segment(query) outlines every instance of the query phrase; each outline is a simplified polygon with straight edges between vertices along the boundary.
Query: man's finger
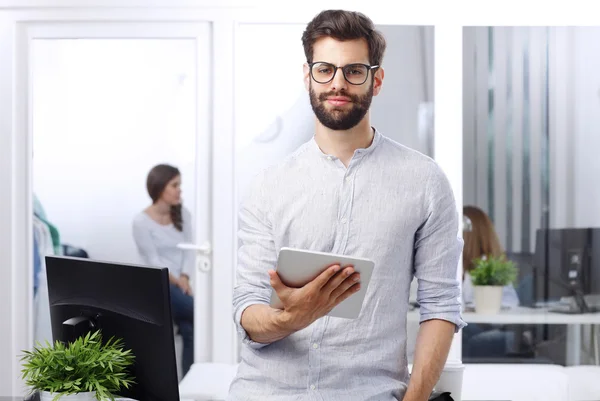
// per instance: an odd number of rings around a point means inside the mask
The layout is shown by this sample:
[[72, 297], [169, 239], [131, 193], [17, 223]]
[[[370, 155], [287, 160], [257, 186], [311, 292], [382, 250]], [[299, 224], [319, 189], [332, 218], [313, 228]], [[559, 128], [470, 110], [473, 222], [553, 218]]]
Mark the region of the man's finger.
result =
[[310, 285], [320, 289], [328, 283], [331, 278], [338, 272], [340, 271], [340, 265], [336, 264], [329, 267], [318, 276], [311, 282], [306, 285]]
[[348, 289], [359, 282], [360, 278], [360, 275], [357, 271], [346, 278], [338, 285], [331, 291], [331, 295], [334, 299], [338, 298], [341, 294], [345, 293]]
[[345, 266], [342, 270], [329, 280], [327, 284], [321, 289], [327, 293], [331, 293], [337, 288], [351, 275], [355, 272], [353, 266]]
[[357, 282], [350, 287], [343, 293], [335, 299], [335, 304], [337, 305], [342, 302], [349, 297], [360, 290], [361, 286], [360, 282]]

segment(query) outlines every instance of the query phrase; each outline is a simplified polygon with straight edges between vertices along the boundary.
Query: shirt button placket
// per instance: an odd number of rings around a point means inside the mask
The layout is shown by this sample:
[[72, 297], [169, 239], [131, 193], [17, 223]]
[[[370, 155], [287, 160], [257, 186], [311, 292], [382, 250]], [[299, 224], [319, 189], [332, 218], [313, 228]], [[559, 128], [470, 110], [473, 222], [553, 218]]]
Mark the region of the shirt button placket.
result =
[[320, 339], [322, 338], [326, 316], [316, 322], [309, 344], [309, 364], [308, 387], [308, 391], [315, 394], [310, 399], [320, 399], [320, 397], [316, 391], [318, 386], [318, 378], [320, 374], [320, 364], [321, 352]]
[[348, 225], [351, 206], [352, 188], [352, 179], [349, 171], [347, 171], [343, 179], [342, 184], [342, 192], [341, 190], [342, 198], [340, 204], [341, 208], [340, 209], [341, 213], [340, 214], [341, 234], [342, 244], [342, 248], [345, 248], [345, 244], [348, 231]]

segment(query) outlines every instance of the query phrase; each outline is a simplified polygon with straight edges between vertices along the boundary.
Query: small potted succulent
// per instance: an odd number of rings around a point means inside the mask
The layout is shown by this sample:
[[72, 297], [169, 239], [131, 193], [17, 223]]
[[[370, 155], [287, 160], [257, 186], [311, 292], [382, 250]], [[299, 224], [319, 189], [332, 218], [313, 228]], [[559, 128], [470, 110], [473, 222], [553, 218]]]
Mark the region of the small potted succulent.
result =
[[45, 346], [39, 344], [30, 351], [23, 351], [22, 362], [22, 375], [26, 385], [32, 392], [39, 391], [41, 401], [92, 401], [115, 400], [114, 394], [123, 389], [129, 388], [134, 382], [128, 371], [134, 360], [134, 356], [130, 350], [125, 350], [122, 341], [113, 337], [103, 344], [101, 331], [88, 332], [84, 337], [78, 337], [74, 342], [67, 344], [57, 341], [53, 345], [47, 342]]
[[477, 258], [473, 261], [475, 267], [469, 272], [472, 280], [474, 295], [475, 307], [475, 311], [479, 313], [493, 314], [499, 312], [501, 308], [503, 287], [509, 284], [513, 284], [517, 278], [517, 269], [514, 262], [508, 260], [502, 255], [498, 257], [488, 256]]

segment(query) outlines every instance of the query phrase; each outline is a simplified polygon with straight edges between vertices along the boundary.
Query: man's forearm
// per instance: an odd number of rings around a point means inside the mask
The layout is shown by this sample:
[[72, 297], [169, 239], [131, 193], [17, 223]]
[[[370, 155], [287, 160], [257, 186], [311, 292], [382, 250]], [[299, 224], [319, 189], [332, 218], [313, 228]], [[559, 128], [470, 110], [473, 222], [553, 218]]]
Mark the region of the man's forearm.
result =
[[241, 318], [241, 324], [253, 341], [260, 343], [271, 343], [284, 338], [296, 331], [292, 326], [287, 314], [283, 310], [276, 309], [264, 304], [256, 304], [250, 306], [243, 311]]
[[435, 385], [439, 379], [447, 358], [456, 327], [453, 323], [443, 320], [434, 319], [423, 322], [420, 326], [416, 344], [414, 361], [408, 388], [402, 401], [427, 401]]

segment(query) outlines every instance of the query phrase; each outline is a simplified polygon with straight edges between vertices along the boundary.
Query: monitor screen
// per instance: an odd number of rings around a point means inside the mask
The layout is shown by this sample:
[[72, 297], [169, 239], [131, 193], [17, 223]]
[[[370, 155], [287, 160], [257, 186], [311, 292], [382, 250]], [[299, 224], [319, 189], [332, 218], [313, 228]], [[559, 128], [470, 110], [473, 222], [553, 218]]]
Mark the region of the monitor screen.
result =
[[535, 254], [536, 276], [536, 290], [538, 300], [558, 300], [562, 297], [572, 296], [572, 289], [576, 288], [586, 295], [591, 294], [600, 294], [600, 228], [565, 228], [563, 229], [539, 229], [536, 234], [536, 250]]
[[53, 339], [67, 342], [72, 340], [74, 336], [82, 335], [80, 323], [75, 327], [66, 322], [80, 321], [84, 318], [95, 326], [94, 330], [101, 329], [104, 341], [113, 336], [123, 339], [125, 348], [131, 349], [135, 357], [135, 363], [131, 370], [136, 382], [133, 386], [117, 395], [145, 401], [170, 401], [179, 399], [174, 340], [174, 333], [171, 312], [168, 273], [166, 268], [159, 269], [134, 265], [110, 263], [78, 258], [49, 256], [46, 261], [50, 310]]

